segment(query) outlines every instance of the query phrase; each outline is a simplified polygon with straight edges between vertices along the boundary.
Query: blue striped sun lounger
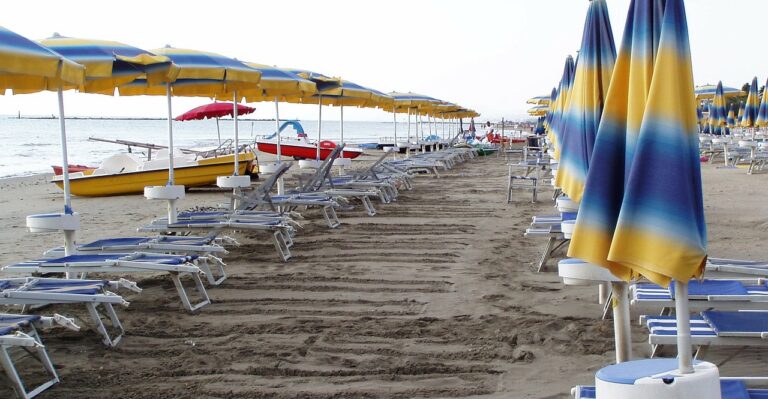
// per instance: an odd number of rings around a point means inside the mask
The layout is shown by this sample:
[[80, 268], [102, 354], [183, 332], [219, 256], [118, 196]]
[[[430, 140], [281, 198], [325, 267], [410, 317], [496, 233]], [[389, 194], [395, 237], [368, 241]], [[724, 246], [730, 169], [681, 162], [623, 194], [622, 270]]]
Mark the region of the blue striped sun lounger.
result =
[[[130, 304], [120, 296], [107, 290], [110, 289], [126, 288], [136, 291], [140, 291], [133, 283], [126, 280], [115, 281], [97, 280], [74, 280], [66, 279], [25, 277], [27, 278], [0, 279], [0, 305], [15, 305], [24, 307], [57, 304], [85, 304], [92, 321], [101, 337], [104, 344], [111, 347], [117, 345], [123, 336], [123, 328], [115, 311], [113, 305], [120, 305], [126, 307]], [[112, 330], [118, 331], [112, 337], [101, 319], [106, 319], [110, 321]], [[98, 307], [103, 308], [104, 318]]]
[[[708, 279], [700, 281], [694, 280], [689, 281], [689, 306], [692, 311], [697, 311], [709, 309], [730, 310], [764, 309], [768, 311], [768, 286], [764, 279], [741, 280], [731, 279], [713, 280]], [[674, 307], [674, 284], [667, 288], [650, 283], [636, 283], [631, 288], [631, 305], [646, 310], [661, 310], [662, 315], [669, 314]]]
[[[25, 399], [34, 397], [60, 381], [54, 366], [36, 329], [45, 329], [60, 325], [76, 331], [80, 328], [71, 320], [58, 315], [51, 317], [35, 315], [0, 314], [0, 364], [8, 381], [19, 398]], [[16, 360], [21, 357], [26, 357], [30, 354], [45, 370], [48, 379], [29, 391], [20, 375]], [[15, 349], [22, 349], [20, 356], [14, 356]]]
[[[725, 346], [768, 346], [768, 311], [726, 311], [708, 310], [691, 316], [691, 344], [700, 347], [700, 350], [712, 345]], [[662, 345], [676, 345], [677, 333], [677, 324], [674, 316], [665, 315], [663, 316], [644, 316], [640, 319], [645, 323], [649, 331], [649, 342], [652, 346], [652, 356], [656, 355]]]
[[[218, 238], [214, 236], [160, 236], [149, 237], [122, 237], [101, 239], [78, 245], [76, 249], [78, 254], [121, 252], [149, 252], [204, 255], [208, 256], [215, 255], [222, 255], [228, 253], [227, 249], [220, 244], [224, 242], [235, 242], [228, 238]], [[57, 247], [44, 252], [44, 257], [61, 257], [65, 255], [63, 247]]]
[[[166, 273], [170, 275], [183, 305], [188, 311], [193, 311], [209, 304], [210, 300], [201, 279], [201, 275], [205, 273], [195, 264], [200, 257], [193, 255], [174, 255], [137, 252], [133, 253], [113, 253], [101, 254], [73, 255], [57, 258], [41, 259], [8, 265], [1, 269], [6, 272], [45, 273], [65, 273], [83, 278], [89, 273], [105, 273], [109, 274], [140, 273], [150, 272], [157, 273]], [[189, 276], [193, 281], [200, 300], [197, 304], [192, 304], [179, 276]]]

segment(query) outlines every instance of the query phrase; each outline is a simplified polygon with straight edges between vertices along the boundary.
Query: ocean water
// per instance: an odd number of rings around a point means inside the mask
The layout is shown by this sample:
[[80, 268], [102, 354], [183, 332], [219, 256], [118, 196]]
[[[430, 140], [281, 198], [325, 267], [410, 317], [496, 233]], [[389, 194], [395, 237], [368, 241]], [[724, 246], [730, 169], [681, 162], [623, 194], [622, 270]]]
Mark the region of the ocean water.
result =
[[[61, 149], [58, 119], [21, 119], [0, 115], [0, 178], [52, 172], [51, 165], [61, 165]], [[113, 140], [119, 139], [167, 146], [167, 120], [83, 119], [66, 119], [67, 145], [69, 163], [98, 166], [101, 160], [110, 155], [121, 152], [127, 152], [127, 147], [115, 144], [89, 141], [89, 136]], [[214, 146], [218, 144], [216, 120], [201, 120], [203, 121], [173, 122], [175, 147], [195, 149]], [[345, 143], [353, 144], [377, 142], [379, 137], [393, 137], [393, 122], [373, 122], [345, 121], [344, 126]], [[256, 137], [271, 134], [275, 131], [275, 121], [240, 120], [238, 121], [240, 142], [252, 142]], [[322, 121], [322, 138], [338, 142], [340, 138], [340, 121]], [[232, 119], [221, 119], [219, 123], [222, 141], [233, 137], [234, 126]], [[317, 136], [317, 121], [299, 121], [313, 142]], [[407, 128], [405, 123], [397, 123], [398, 137], [404, 136]], [[289, 127], [282, 134], [295, 135], [295, 131]], [[425, 136], [429, 134], [428, 124], [424, 123], [423, 128]], [[410, 130], [415, 133], [415, 123]], [[434, 131], [439, 129], [433, 124]], [[135, 153], [143, 149], [134, 149]]]

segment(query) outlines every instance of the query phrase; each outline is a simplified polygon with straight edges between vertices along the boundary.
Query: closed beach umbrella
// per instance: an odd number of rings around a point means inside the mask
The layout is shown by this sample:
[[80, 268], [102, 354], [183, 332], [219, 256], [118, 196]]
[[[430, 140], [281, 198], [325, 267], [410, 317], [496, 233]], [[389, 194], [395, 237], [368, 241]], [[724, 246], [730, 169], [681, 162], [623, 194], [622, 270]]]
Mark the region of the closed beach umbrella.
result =
[[572, 84], [575, 68], [573, 57], [569, 55], [566, 59], [562, 77], [559, 84], [558, 91], [558, 95], [554, 105], [553, 116], [550, 125], [550, 133], [548, 137], [554, 148], [553, 156], [559, 160], [559, 148], [561, 141], [562, 131], [561, 120], [565, 109]]
[[735, 125], [736, 117], [736, 108], [735, 110], [736, 105], [735, 104], [731, 104], [727, 117], [727, 125], [729, 129], [733, 129]]
[[[706, 85], [698, 86], [694, 89], [696, 100], [710, 99], [714, 98], [717, 92], [718, 85], [712, 85], [708, 84]], [[743, 92], [739, 89], [723, 86], [723, 96], [726, 98], [742, 95]], [[723, 85], [721, 81], [719, 85]]]
[[626, 281], [643, 276], [666, 287], [674, 279], [675, 285], [679, 372], [692, 373], [692, 362], [689, 325], [687, 285], [690, 278], [702, 276], [706, 259], [706, 228], [703, 205], [692, 69], [686, 17], [683, 0], [632, 0], [625, 28], [623, 40], [608, 93], [591, 163], [602, 167], [590, 168], [568, 255], [608, 268], [616, 276]]
[[739, 107], [737, 116], [735, 121], [736, 125], [736, 126], [740, 126], [744, 115], [744, 111], [745, 105], [744, 101], [741, 101]]
[[750, 86], [749, 93], [745, 104], [743, 116], [741, 122], [742, 127], [750, 128], [755, 127], [759, 111], [760, 101], [758, 91], [757, 79], [755, 76]]
[[[157, 84], [149, 80], [136, 80], [130, 83], [119, 87], [120, 95], [165, 95], [167, 99], [168, 117], [169, 159], [169, 174], [168, 187], [174, 187], [173, 158], [172, 101], [172, 96], [203, 97], [215, 98], [226, 93], [232, 93], [233, 107], [237, 104], [239, 97], [237, 90], [251, 90], [258, 86], [262, 73], [237, 60], [213, 53], [187, 49], [174, 48], [170, 46], [150, 51], [155, 54], [168, 57], [178, 69], [176, 81]], [[233, 108], [234, 124], [234, 166], [233, 175], [238, 175], [239, 156], [239, 143], [237, 113]], [[175, 200], [169, 200], [169, 223], [175, 223], [177, 219], [177, 212], [175, 206]]]
[[[761, 102], [760, 103], [758, 115], [756, 122], [757, 127], [768, 127], [768, 91], [764, 88]], [[768, 86], [763, 86], [767, 88]]]
[[596, 134], [600, 121], [616, 58], [616, 50], [607, 8], [605, 0], [593, 0], [589, 4], [579, 56], [579, 61], [575, 71], [573, 84], [561, 124], [561, 132], [560, 157], [556, 183], [569, 198], [578, 203], [581, 199], [589, 167]]
[[[70, 196], [66, 134], [64, 112], [63, 91], [65, 87], [79, 87], [85, 83], [85, 67], [41, 45], [0, 26], [0, 93], [4, 94], [9, 89], [16, 93], [32, 93], [46, 90], [57, 91], [58, 97], [60, 133], [62, 150], [62, 154], [64, 197], [64, 214], [73, 215]], [[64, 230], [65, 242], [65, 252], [67, 256], [75, 252], [75, 230]]]
[[723, 93], [723, 87], [721, 82], [719, 82], [716, 88], [715, 95], [713, 99], [710, 115], [710, 123], [713, 127], [712, 134], [720, 135], [724, 133], [723, 129], [727, 124], [727, 114], [724, 94]]
[[697, 122], [699, 126], [700, 131], [701, 131], [704, 120], [704, 117], [701, 105], [697, 105], [696, 109], [697, 115]]
[[549, 131], [554, 111], [554, 105], [556, 101], [557, 97], [557, 88], [553, 88], [551, 92], [550, 99], [548, 106], [547, 112], [544, 123], [544, 126], [547, 131]]

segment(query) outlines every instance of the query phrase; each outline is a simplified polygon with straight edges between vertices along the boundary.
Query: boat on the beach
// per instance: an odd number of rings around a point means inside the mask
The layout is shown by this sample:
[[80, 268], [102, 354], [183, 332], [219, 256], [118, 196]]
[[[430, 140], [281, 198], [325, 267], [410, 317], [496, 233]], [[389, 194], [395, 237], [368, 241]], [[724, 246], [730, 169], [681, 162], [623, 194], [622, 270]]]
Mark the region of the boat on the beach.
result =
[[[297, 131], [297, 137], [280, 137], [280, 155], [292, 157], [296, 159], [316, 159], [319, 145], [320, 160], [325, 160], [337, 145], [335, 142], [328, 140], [321, 141], [317, 144], [309, 141], [300, 124], [295, 121], [286, 121], [280, 128], [281, 133], [286, 127], [291, 126]], [[255, 143], [259, 151], [277, 155], [277, 134], [271, 135], [255, 139]], [[340, 158], [355, 159], [365, 151], [361, 148], [349, 147], [345, 147]]]
[[[68, 164], [68, 173], [84, 172], [84, 171], [96, 169], [97, 167], [93, 166], [89, 166], [77, 164]], [[58, 165], [51, 165], [55, 175], [61, 175], [63, 172], [63, 167]]]
[[[105, 159], [98, 168], [69, 173], [71, 194], [92, 197], [143, 193], [145, 186], [161, 186], [166, 184], [168, 179], [168, 150], [160, 150], [152, 160], [146, 160], [132, 153], [115, 154]], [[177, 150], [174, 154], [174, 172], [176, 184], [192, 187], [212, 186], [216, 184], [217, 177], [232, 174], [234, 162], [234, 154], [223, 155], [203, 156], [199, 154], [185, 154]], [[255, 155], [251, 150], [240, 152], [238, 162], [238, 174], [258, 173]], [[63, 179], [61, 175], [56, 175], [51, 181], [63, 190]]]

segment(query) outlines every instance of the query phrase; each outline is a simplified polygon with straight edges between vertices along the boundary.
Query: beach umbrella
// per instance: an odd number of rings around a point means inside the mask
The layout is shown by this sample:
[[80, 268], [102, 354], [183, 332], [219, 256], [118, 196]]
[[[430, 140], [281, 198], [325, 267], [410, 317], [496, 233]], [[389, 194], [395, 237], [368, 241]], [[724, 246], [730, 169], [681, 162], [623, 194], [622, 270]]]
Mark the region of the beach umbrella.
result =
[[678, 342], [679, 371], [684, 374], [691, 373], [692, 369], [687, 288], [688, 279], [702, 275], [706, 261], [706, 228], [703, 205], [692, 69], [686, 18], [683, 0], [632, 0], [618, 57], [597, 135], [591, 163], [602, 167], [589, 169], [586, 184], [569, 250], [568, 255], [609, 269], [616, 276], [627, 281], [641, 276], [666, 287], [674, 279]]
[[760, 101], [758, 91], [757, 77], [754, 77], [750, 87], [748, 96], [745, 104], [743, 116], [741, 120], [741, 127], [751, 128], [756, 126], [756, 124], [760, 106]]
[[[407, 128], [408, 140], [410, 143], [411, 131], [411, 114], [418, 114], [420, 110], [428, 110], [444, 102], [435, 98], [426, 95], [409, 92], [389, 92], [388, 94], [393, 100], [390, 104], [384, 104], [383, 110], [396, 113], [408, 113]], [[470, 117], [469, 112], [462, 109], [454, 112], [452, 116], [456, 118]], [[418, 140], [418, 129], [416, 133], [417, 142]], [[410, 153], [407, 150], [406, 154]]]
[[235, 109], [237, 110], [237, 115], [243, 115], [253, 113], [256, 109], [240, 104], [225, 103], [223, 102], [216, 102], [194, 108], [173, 119], [176, 121], [181, 121], [200, 120], [213, 118], [216, 119], [217, 132], [219, 144], [221, 146], [221, 141], [219, 125], [219, 118], [226, 116], [234, 117]]
[[527, 104], [540, 105], [548, 105], [550, 102], [551, 98], [552, 97], [544, 95], [546, 96], [538, 96], [530, 98], [526, 101]]
[[[722, 81], [717, 85], [712, 85], [710, 84], [697, 86], [694, 91], [696, 100], [710, 99], [714, 98], [717, 93], [718, 86], [722, 86]], [[739, 96], [743, 94], [741, 90], [736, 88], [723, 86], [722, 90], [724, 98]]]
[[742, 120], [744, 115], [744, 109], [745, 105], [744, 101], [741, 101], [739, 107], [737, 116], [735, 122], [736, 126], [740, 126]]
[[729, 129], [733, 129], [735, 127], [736, 115], [736, 110], [735, 108], [736, 106], [733, 102], [730, 107], [729, 111], [727, 115], [727, 125]]
[[547, 112], [544, 123], [545, 130], [549, 131], [553, 115], [554, 107], [557, 97], [558, 91], [557, 93], [557, 88], [553, 88], [551, 92], [550, 99], [548, 106]]
[[726, 107], [722, 84], [723, 83], [719, 82], [716, 89], [715, 95], [713, 98], [710, 110], [710, 125], [712, 125], [712, 133], [718, 135], [724, 134], [723, 127], [727, 125], [727, 116]]
[[[234, 108], [239, 99], [238, 90], [251, 90], [258, 86], [262, 73], [237, 60], [214, 53], [167, 46], [159, 49], [151, 50], [155, 54], [168, 57], [178, 69], [176, 81], [157, 84], [149, 80], [136, 80], [118, 88], [121, 95], [163, 95], [167, 97], [169, 152], [169, 177], [166, 190], [169, 194], [173, 193], [177, 198], [183, 198], [183, 187], [174, 185], [173, 160], [172, 96], [215, 98], [226, 93], [232, 93], [234, 126], [234, 161], [233, 176], [238, 176], [239, 156], [239, 135], [237, 113]], [[169, 224], [177, 221], [176, 199], [168, 199], [169, 205], [168, 210]]]
[[605, 0], [593, 0], [589, 4], [579, 55], [579, 61], [575, 71], [573, 83], [560, 125], [561, 130], [559, 167], [555, 183], [569, 198], [578, 203], [581, 199], [593, 149], [595, 138], [602, 113], [616, 58], [616, 50], [607, 7]]
[[0, 93], [5, 94], [6, 90], [11, 90], [15, 93], [31, 93], [48, 90], [57, 92], [58, 100], [59, 124], [62, 152], [64, 199], [63, 215], [59, 215], [64, 227], [64, 220], [68, 218], [76, 220], [70, 229], [64, 228], [65, 245], [65, 255], [71, 255], [75, 251], [75, 232], [79, 223], [79, 217], [72, 210], [69, 182], [67, 146], [64, 110], [63, 89], [70, 87], [79, 87], [85, 83], [85, 67], [73, 61], [50, 49], [0, 26]]
[[703, 126], [704, 118], [703, 111], [701, 106], [700, 104], [696, 106], [697, 118], [697, 122], [699, 126], [699, 130], [701, 131]]
[[527, 112], [529, 116], [536, 116], [534, 117], [546, 116], [547, 113], [549, 109], [549, 105], [548, 104], [544, 104], [542, 105], [538, 105], [534, 107], [528, 109]]
[[[762, 99], [760, 103], [758, 114], [756, 121], [756, 125], [759, 127], [768, 127], [768, 90], [764, 89], [763, 92]], [[768, 81], [766, 87], [768, 87]]]
[[572, 84], [575, 66], [573, 57], [569, 55], [566, 59], [564, 67], [563, 74], [558, 87], [558, 95], [553, 110], [553, 116], [550, 125], [550, 132], [548, 137], [553, 146], [553, 155], [557, 160], [559, 157], [559, 148], [561, 140], [561, 121], [565, 108]]

